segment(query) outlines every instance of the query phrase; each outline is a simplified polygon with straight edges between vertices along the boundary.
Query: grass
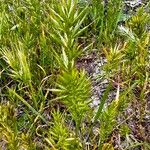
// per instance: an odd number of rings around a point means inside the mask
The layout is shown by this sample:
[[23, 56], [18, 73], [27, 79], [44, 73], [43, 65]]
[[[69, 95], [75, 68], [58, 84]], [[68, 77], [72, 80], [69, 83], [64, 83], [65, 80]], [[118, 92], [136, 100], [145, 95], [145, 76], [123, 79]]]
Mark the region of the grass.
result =
[[[101, 150], [130, 149], [140, 148], [144, 150], [150, 149], [147, 133], [147, 128], [148, 122], [145, 116], [149, 116], [148, 107], [148, 102], [150, 91], [150, 54], [149, 50], [150, 44], [150, 32], [148, 28], [150, 25], [150, 16], [149, 3], [141, 5], [129, 15], [124, 12], [124, 4], [122, 0], [106, 1], [88, 0], [90, 1], [79, 0], [41, 1], [35, 0], [13, 1], [9, 0], [6, 2], [0, 1], [0, 96], [1, 100], [0, 105], [0, 149], [17, 150], [35, 150], [39, 149], [52, 150], [91, 150], [97, 149]], [[89, 56], [93, 51], [96, 52], [96, 57], [99, 58], [99, 52], [108, 62], [100, 68], [104, 74], [98, 74], [97, 78], [103, 80], [107, 79], [109, 83], [104, 92], [102, 97], [99, 97], [100, 103], [97, 110], [90, 107], [92, 102], [91, 97], [93, 93], [92, 89], [93, 83], [92, 79], [85, 70], [88, 68], [79, 69], [77, 66], [79, 58], [81, 61], [84, 56]], [[108, 101], [109, 94], [114, 91], [116, 96], [112, 101]]]

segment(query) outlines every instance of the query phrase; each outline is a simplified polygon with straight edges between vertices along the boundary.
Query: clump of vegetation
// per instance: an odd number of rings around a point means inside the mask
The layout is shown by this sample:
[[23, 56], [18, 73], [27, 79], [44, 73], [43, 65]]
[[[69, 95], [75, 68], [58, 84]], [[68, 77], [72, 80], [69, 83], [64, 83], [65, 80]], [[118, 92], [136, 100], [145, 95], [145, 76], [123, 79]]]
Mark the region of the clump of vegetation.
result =
[[[130, 14], [126, 14], [124, 1], [120, 0], [110, 0], [106, 1], [102, 0], [69, 0], [41, 1], [35, 0], [13, 1], [9, 0], [6, 2], [3, 0], [0, 3], [0, 96], [1, 100], [0, 105], [0, 147], [3, 149], [13, 150], [17, 149], [30, 150], [42, 149], [63, 150], [78, 150], [82, 149], [87, 150], [97, 149], [101, 150], [128, 149], [140, 148], [143, 149], [150, 149], [149, 142], [148, 127], [148, 120], [149, 116], [148, 107], [150, 92], [150, 48], [150, 33], [149, 29], [150, 23], [150, 16], [149, 3], [142, 4]], [[96, 109], [91, 107], [93, 94], [92, 87], [94, 86], [92, 77], [86, 71], [87, 69], [82, 61], [83, 55], [88, 60], [93, 61], [96, 59], [104, 58], [107, 62], [101, 67], [102, 73], [96, 75], [100, 81], [107, 80], [108, 84], [105, 89], [102, 96], [98, 97], [100, 102]], [[109, 97], [112, 91], [115, 92], [115, 97], [110, 100]], [[94, 51], [94, 58], [88, 58]], [[78, 68], [78, 59], [82, 62]]]

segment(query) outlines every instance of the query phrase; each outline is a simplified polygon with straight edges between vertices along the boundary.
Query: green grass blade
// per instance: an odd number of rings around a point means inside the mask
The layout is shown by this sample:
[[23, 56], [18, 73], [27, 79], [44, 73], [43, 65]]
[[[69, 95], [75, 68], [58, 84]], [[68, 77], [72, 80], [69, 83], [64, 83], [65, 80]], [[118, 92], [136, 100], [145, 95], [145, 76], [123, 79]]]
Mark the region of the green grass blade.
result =
[[27, 106], [33, 113], [37, 115], [47, 124], [47, 122], [45, 118], [37, 111], [23, 98], [19, 95], [13, 90], [9, 88], [8, 88], [10, 93], [11, 93], [17, 97], [22, 103], [23, 101], [23, 104]]
[[105, 91], [103, 96], [102, 97], [98, 110], [94, 118], [94, 124], [100, 116], [102, 112], [105, 102], [107, 98], [112, 86], [111, 83], [107, 86], [107, 87]]

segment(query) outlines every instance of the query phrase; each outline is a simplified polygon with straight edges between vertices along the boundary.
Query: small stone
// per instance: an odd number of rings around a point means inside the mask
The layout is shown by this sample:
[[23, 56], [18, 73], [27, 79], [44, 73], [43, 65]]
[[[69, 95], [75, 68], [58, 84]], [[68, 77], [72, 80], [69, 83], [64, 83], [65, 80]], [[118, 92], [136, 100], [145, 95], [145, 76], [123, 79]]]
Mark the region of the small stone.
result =
[[98, 106], [100, 102], [98, 100], [94, 100], [93, 103], [94, 106]]

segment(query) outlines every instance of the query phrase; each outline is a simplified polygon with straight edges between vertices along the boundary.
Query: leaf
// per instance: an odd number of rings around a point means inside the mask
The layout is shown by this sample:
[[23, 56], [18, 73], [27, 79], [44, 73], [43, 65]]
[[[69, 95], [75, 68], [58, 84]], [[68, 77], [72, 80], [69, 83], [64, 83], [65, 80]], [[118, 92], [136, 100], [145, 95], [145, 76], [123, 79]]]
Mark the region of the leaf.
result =
[[103, 96], [102, 97], [100, 101], [100, 104], [98, 109], [94, 118], [94, 122], [96, 122], [100, 116], [104, 107], [105, 102], [107, 99], [107, 98], [112, 86], [113, 85], [109, 84], [106, 89]]
[[63, 62], [66, 68], [68, 68], [68, 64], [69, 64], [68, 58], [66, 54], [64, 49], [62, 49], [62, 52]]
[[19, 95], [13, 90], [9, 88], [8, 87], [9, 92], [16, 96], [22, 103], [23, 101], [23, 104], [27, 106], [32, 112], [38, 116], [47, 124], [47, 122], [45, 118], [37, 111], [23, 98]]
[[19, 26], [19, 24], [17, 24], [13, 26], [10, 30], [12, 31], [18, 28]]
[[103, 150], [114, 150], [114, 149], [113, 145], [108, 143], [104, 143], [102, 149]]
[[119, 31], [124, 35], [128, 37], [130, 40], [136, 42], [134, 41], [138, 41], [137, 40], [133, 32], [131, 32], [133, 31], [128, 28], [121, 25], [122, 26], [118, 26]]

